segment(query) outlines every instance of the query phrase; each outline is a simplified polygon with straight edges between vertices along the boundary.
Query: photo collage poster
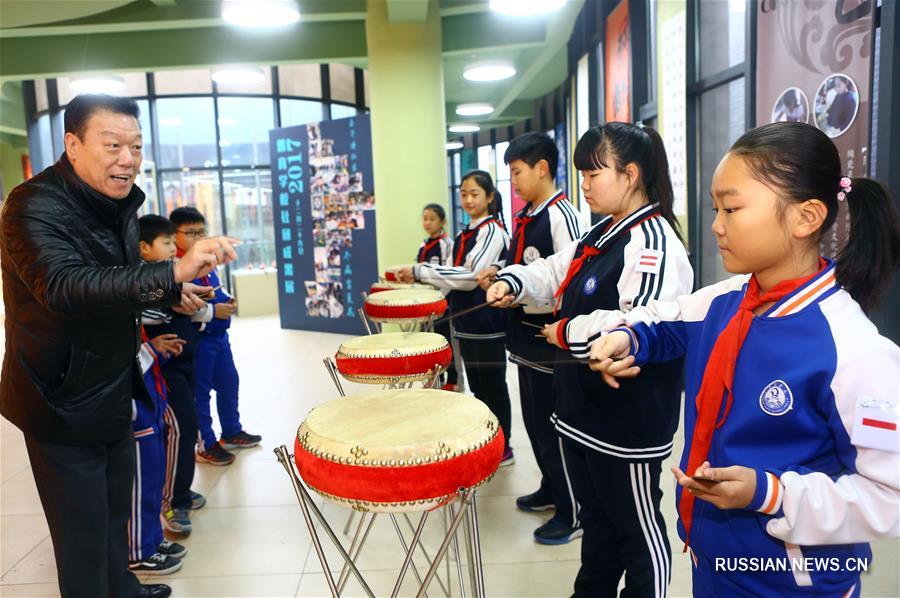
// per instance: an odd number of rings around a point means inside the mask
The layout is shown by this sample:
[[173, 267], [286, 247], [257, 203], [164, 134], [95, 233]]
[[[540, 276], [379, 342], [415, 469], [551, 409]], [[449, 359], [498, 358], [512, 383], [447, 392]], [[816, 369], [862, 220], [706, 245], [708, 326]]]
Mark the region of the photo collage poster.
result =
[[364, 333], [363, 326], [357, 312], [363, 306], [361, 293], [378, 277], [370, 116], [364, 115], [351, 118], [320, 122], [270, 131], [270, 144], [274, 165], [272, 172], [276, 252], [278, 262], [279, 308], [282, 328], [354, 334]]
[[[758, 3], [757, 40], [756, 125], [782, 121], [803, 122], [817, 127], [832, 139], [840, 154], [846, 176], [866, 176], [869, 171], [869, 154], [871, 119], [871, 78], [874, 41], [874, 0], [841, 0], [834, 2], [779, 2], [764, 0]], [[841, 205], [838, 217], [831, 229], [822, 239], [822, 252], [830, 257], [836, 255], [846, 240], [849, 230], [849, 211]]]

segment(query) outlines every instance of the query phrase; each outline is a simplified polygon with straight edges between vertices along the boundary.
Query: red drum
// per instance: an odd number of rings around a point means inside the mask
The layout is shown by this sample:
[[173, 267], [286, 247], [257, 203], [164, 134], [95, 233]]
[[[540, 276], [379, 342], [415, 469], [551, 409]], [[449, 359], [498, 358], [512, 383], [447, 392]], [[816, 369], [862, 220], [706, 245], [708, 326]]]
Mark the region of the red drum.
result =
[[426, 389], [403, 389], [373, 392], [334, 400], [313, 409], [298, 429], [294, 447], [294, 458], [301, 476], [308, 486], [330, 501], [362, 511], [383, 512], [422, 511], [436, 508], [456, 497], [459, 489], [476, 487], [488, 481], [496, 471], [503, 453], [504, 439], [497, 419], [483, 403], [473, 397], [445, 391]]
[[428, 380], [433, 376], [438, 367], [448, 367], [452, 357], [452, 350], [446, 338], [439, 334], [427, 332], [389, 332], [378, 334], [358, 337], [341, 344], [335, 357], [336, 367], [345, 378], [351, 381], [372, 384], [394, 384]]
[[417, 283], [403, 283], [383, 280], [372, 284], [368, 293], [373, 294], [379, 292], [391, 290], [401, 290], [418, 289], [433, 290], [436, 288], [429, 284]]
[[378, 292], [369, 296], [365, 301], [364, 308], [366, 314], [370, 320], [377, 322], [400, 323], [416, 323], [427, 322], [432, 316], [439, 317], [446, 311], [447, 301], [440, 291], [428, 289], [403, 289]]

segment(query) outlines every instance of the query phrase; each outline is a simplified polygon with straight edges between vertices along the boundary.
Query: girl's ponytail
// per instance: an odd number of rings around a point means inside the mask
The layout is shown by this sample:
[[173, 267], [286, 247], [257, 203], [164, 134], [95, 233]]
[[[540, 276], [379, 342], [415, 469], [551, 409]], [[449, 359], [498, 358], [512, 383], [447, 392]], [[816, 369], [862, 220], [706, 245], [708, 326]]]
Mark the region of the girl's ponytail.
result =
[[671, 226], [680, 240], [685, 241], [680, 230], [680, 226], [674, 213], [674, 193], [669, 171], [669, 165], [663, 140], [658, 132], [652, 127], [643, 127], [643, 131], [647, 134], [650, 140], [650, 148], [649, 159], [646, 165], [647, 169], [645, 176], [645, 182], [647, 195], [652, 202], [658, 203], [661, 215]]
[[900, 266], [900, 219], [892, 197], [886, 188], [877, 181], [865, 178], [852, 178], [851, 190], [844, 195], [850, 215], [850, 229], [847, 241], [836, 257], [836, 278], [839, 284], [846, 289], [868, 314], [877, 305], [891, 280], [892, 275]]

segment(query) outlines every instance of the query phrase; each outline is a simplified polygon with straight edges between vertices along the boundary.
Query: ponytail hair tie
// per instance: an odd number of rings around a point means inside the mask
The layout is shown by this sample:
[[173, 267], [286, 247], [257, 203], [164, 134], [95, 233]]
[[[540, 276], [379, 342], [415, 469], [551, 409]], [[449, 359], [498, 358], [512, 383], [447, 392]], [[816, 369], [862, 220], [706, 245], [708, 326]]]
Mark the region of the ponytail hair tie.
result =
[[642, 120], [639, 120], [634, 123], [634, 126], [642, 130], [644, 129], [644, 124]]
[[837, 197], [839, 201], [845, 201], [847, 196], [852, 190], [852, 180], [848, 177], [841, 177], [839, 184], [841, 189], [842, 190], [838, 192]]

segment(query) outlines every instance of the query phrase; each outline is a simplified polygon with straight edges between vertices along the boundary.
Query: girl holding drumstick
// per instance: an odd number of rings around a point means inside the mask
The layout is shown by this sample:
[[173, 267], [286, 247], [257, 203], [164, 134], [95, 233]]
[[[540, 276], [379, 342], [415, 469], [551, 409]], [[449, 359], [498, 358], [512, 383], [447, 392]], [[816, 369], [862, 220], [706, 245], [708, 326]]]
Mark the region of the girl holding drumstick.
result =
[[[423, 210], [422, 219], [423, 228], [428, 236], [421, 244], [417, 253], [416, 262], [445, 266], [452, 266], [453, 251], [453, 243], [445, 229], [446, 225], [446, 212], [440, 204], [431, 203], [426, 205]], [[457, 372], [454, 359], [447, 368], [447, 378], [443, 390], [457, 390]], [[451, 330], [449, 321], [435, 326], [435, 332], [443, 335], [447, 340], [451, 341]]]
[[[715, 219], [712, 226], [726, 271], [742, 274], [669, 302], [655, 302], [627, 313], [597, 313], [585, 318], [591, 327], [606, 333], [592, 348], [593, 365], [613, 387], [654, 361], [686, 355], [685, 449], [679, 467], [672, 469], [678, 482], [679, 533], [692, 552], [694, 595], [860, 595], [859, 568], [845, 563], [871, 559], [870, 539], [900, 536], [900, 446], [898, 406], [900, 399], [900, 348], [880, 334], [867, 317], [900, 264], [900, 220], [889, 193], [873, 179], [842, 177], [839, 152], [826, 134], [804, 123], [778, 122], [744, 133], [722, 160], [713, 177], [711, 192]], [[820, 257], [819, 241], [833, 223], [842, 203], [849, 211], [850, 229], [847, 243], [834, 261]], [[787, 561], [789, 568], [749, 572], [724, 565], [736, 555], [762, 562]], [[802, 565], [810, 560], [839, 563], [837, 567], [807, 569]]]
[[660, 507], [662, 493], [658, 485], [662, 461], [670, 454], [679, 414], [681, 361], [654, 365], [652, 375], [615, 389], [608, 388], [585, 364], [571, 358], [588, 358], [589, 329], [580, 325], [577, 316], [597, 310], [628, 309], [656, 298], [674, 298], [691, 290], [693, 274], [673, 216], [673, 194], [664, 146], [657, 131], [639, 125], [613, 122], [586, 132], [575, 147], [574, 163], [583, 176], [581, 187], [593, 214], [607, 214], [586, 235], [552, 256], [502, 270], [486, 296], [504, 306], [511, 303], [556, 303], [559, 320], [543, 329], [549, 343], [559, 346], [553, 380], [557, 404], [553, 420], [559, 437], [565, 465], [573, 485], [584, 530], [582, 541], [582, 565], [575, 582], [575, 596], [616, 596], [620, 578], [625, 575], [625, 594], [638, 596], [665, 595], [670, 576], [670, 552]]
[[[477, 285], [475, 273], [495, 263], [505, 264], [509, 237], [499, 219], [500, 196], [489, 173], [475, 169], [463, 176], [460, 187], [461, 203], [470, 218], [469, 225], [457, 235], [453, 247], [453, 266], [446, 266], [423, 263], [397, 270], [397, 278], [403, 282], [422, 281], [448, 291], [450, 314], [485, 304], [485, 292]], [[498, 418], [505, 437], [505, 449], [501, 465], [510, 465], [515, 461], [509, 445], [511, 413], [510, 401], [506, 383], [505, 314], [495, 310], [481, 309], [457, 318], [453, 323], [470, 386], [475, 396], [486, 404]]]

